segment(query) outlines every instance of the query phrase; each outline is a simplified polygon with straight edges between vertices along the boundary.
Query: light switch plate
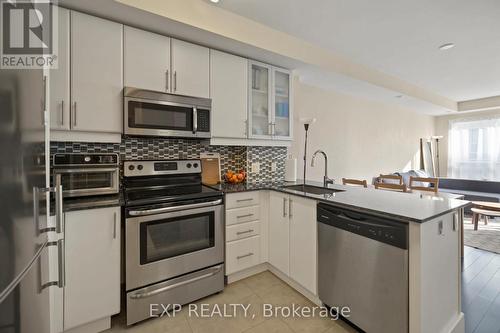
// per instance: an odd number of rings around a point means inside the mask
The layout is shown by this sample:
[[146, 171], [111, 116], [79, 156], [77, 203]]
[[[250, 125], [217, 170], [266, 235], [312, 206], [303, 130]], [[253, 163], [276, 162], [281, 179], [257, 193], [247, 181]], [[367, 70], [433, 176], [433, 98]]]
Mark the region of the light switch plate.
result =
[[258, 162], [253, 162], [251, 165], [252, 172], [255, 173], [259, 173], [260, 171], [260, 163]]

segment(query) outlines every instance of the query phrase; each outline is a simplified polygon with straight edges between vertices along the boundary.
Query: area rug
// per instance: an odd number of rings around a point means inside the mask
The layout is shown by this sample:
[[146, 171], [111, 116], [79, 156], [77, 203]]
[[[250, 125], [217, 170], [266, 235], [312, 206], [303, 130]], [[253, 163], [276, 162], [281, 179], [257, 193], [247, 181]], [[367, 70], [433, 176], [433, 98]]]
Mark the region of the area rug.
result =
[[484, 221], [482, 218], [479, 222], [477, 231], [474, 230], [474, 226], [471, 222], [471, 218], [464, 218], [464, 243], [465, 245], [489, 251], [494, 252], [500, 254], [500, 220], [490, 218], [488, 225], [484, 225]]

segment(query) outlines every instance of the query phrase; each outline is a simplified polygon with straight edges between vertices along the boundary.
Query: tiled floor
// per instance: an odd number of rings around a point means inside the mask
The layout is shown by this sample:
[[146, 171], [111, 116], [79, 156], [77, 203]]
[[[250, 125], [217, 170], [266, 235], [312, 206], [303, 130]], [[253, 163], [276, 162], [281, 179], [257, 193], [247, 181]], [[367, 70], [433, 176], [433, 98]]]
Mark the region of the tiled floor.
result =
[[262, 310], [262, 304], [267, 303], [275, 306], [296, 304], [306, 306], [313, 306], [315, 305], [298, 293], [271, 273], [265, 272], [228, 285], [222, 293], [211, 296], [197, 302], [195, 304], [208, 303], [212, 306], [218, 304], [221, 308], [223, 304], [252, 304], [249, 313], [255, 314], [255, 318], [251, 316], [243, 317], [243, 310], [238, 311], [238, 315], [233, 318], [201, 318], [191, 315], [186, 307], [173, 318], [164, 317], [148, 320], [127, 328], [125, 324], [125, 316], [122, 314], [112, 319], [112, 328], [105, 333], [115, 333], [122, 332], [133, 333], [137, 332], [144, 333], [237, 333], [241, 332], [250, 333], [336, 333], [357, 332], [343, 322], [317, 316], [313, 318], [285, 318], [281, 316], [268, 318], [264, 317]]
[[500, 255], [498, 254], [466, 246], [464, 253], [464, 261], [462, 277], [462, 310], [465, 316], [466, 333], [500, 333]]
[[[294, 304], [313, 306], [313, 304], [270, 272], [265, 272], [226, 286], [224, 292], [206, 298], [196, 302], [197, 306], [203, 303], [210, 304], [210, 310], [216, 304], [221, 307], [225, 304], [251, 304], [250, 313], [254, 313], [255, 317], [244, 317], [241, 309], [235, 318], [199, 318], [189, 313], [186, 307], [173, 318], [164, 317], [145, 321], [127, 328], [125, 324], [125, 317], [123, 312], [112, 320], [112, 329], [106, 333], [171, 333], [237, 333], [241, 332], [250, 333], [308, 333], [337, 333], [356, 332], [342, 321], [334, 321], [330, 319], [317, 317], [308, 319], [304, 318], [264, 318], [262, 311], [262, 304], [267, 303], [275, 305], [288, 305]], [[465, 314], [466, 333], [500, 333], [500, 255], [470, 247], [465, 248], [462, 291], [462, 309]]]

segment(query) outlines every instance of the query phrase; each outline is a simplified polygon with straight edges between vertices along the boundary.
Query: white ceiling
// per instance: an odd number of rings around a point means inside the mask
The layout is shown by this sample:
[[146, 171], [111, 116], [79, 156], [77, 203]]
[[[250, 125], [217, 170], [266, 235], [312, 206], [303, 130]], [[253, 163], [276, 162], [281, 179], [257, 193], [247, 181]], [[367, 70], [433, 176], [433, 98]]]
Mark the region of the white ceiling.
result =
[[[467, 100], [500, 95], [500, 0], [492, 0], [311, 0], [220, 0], [217, 6], [318, 45], [358, 63], [371, 67], [456, 101]], [[446, 51], [439, 51], [438, 46], [448, 42], [456, 43], [456, 47]]]

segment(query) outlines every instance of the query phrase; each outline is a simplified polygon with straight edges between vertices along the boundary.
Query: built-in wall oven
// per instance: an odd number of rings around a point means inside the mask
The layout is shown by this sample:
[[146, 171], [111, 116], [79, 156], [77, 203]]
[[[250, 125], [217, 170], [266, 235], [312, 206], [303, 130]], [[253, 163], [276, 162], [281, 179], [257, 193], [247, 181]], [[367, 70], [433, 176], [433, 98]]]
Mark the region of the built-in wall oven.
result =
[[177, 137], [196, 138], [210, 138], [210, 123], [211, 103], [210, 99], [182, 96], [127, 87], [124, 90], [124, 135], [152, 136]]
[[62, 185], [64, 197], [79, 197], [100, 195], [113, 194], [119, 193], [119, 159], [117, 154], [54, 154], [52, 157], [52, 169], [53, 181], [56, 186]]
[[127, 305], [127, 324], [131, 324], [150, 317], [150, 304], [184, 304], [222, 290], [224, 286], [224, 226], [222, 193], [201, 184], [201, 164], [199, 160], [175, 161], [128, 161], [124, 162], [125, 212], [125, 246]]

